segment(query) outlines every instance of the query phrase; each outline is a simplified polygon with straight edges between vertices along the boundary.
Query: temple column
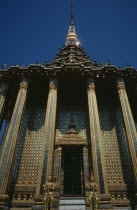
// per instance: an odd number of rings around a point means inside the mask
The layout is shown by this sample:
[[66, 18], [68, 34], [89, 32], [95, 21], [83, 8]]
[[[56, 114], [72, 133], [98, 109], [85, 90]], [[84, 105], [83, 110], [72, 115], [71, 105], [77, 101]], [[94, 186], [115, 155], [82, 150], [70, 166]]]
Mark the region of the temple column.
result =
[[50, 209], [54, 209], [53, 207], [55, 203], [57, 203], [59, 195], [59, 187], [57, 181], [54, 176], [53, 170], [54, 166], [54, 151], [55, 133], [56, 114], [57, 104], [57, 87], [58, 83], [56, 78], [52, 78], [50, 82], [50, 88], [49, 92], [47, 108], [45, 126], [46, 129], [45, 134], [45, 138], [48, 145], [47, 152], [47, 159], [46, 178], [44, 188], [45, 192], [44, 201], [44, 209], [47, 210], [50, 208]]
[[7, 134], [7, 133], [9, 126], [10, 123], [9, 120], [7, 120], [5, 130], [4, 128], [4, 132], [0, 143], [0, 157], [1, 157], [4, 145]]
[[93, 173], [95, 184], [96, 182], [99, 187], [100, 191], [100, 194], [107, 194], [108, 192], [108, 188], [106, 178], [105, 168], [105, 164], [103, 152], [103, 148], [101, 138], [101, 131], [99, 117], [97, 102], [95, 90], [95, 83], [93, 79], [94, 78], [88, 78], [87, 81], [87, 88], [88, 102], [89, 112], [90, 128], [91, 140], [92, 158]]
[[6, 83], [2, 83], [0, 89], [0, 119], [1, 121], [3, 110], [3, 109], [5, 102], [7, 92], [8, 88], [8, 84]]
[[50, 141], [49, 142], [48, 160], [47, 167], [47, 175], [46, 179], [53, 176], [53, 168], [54, 152], [54, 148], [55, 132], [56, 115], [57, 105], [57, 79], [52, 79], [50, 83], [50, 88], [49, 99], [50, 103], [49, 101], [50, 107], [49, 105], [49, 110], [47, 110], [49, 116], [49, 112], [51, 116], [51, 117], [48, 118], [48, 116], [46, 119], [48, 123], [48, 126], [46, 134], [46, 140]]
[[54, 174], [57, 178], [59, 183], [60, 183], [61, 173], [61, 163], [62, 149], [60, 146], [59, 149], [58, 147], [55, 151], [54, 160]]
[[[36, 196], [38, 196], [40, 193], [40, 188], [44, 186], [41, 185], [43, 185], [42, 181], [45, 176], [47, 181], [47, 177], [50, 176], [52, 177], [53, 173], [53, 160], [54, 148], [55, 130], [56, 115], [57, 101], [57, 80], [56, 78], [52, 78], [50, 81], [49, 87], [49, 91], [47, 105], [45, 123], [44, 127], [45, 127], [43, 140], [43, 144], [41, 156], [41, 163], [38, 176], [37, 188], [36, 192]], [[44, 175], [43, 172], [43, 168], [45, 168], [44, 171]], [[44, 161], [44, 160], [46, 160], [45, 164]], [[46, 153], [45, 151], [46, 149]]]
[[88, 157], [88, 151], [87, 146], [84, 146], [83, 149], [83, 158], [84, 172], [84, 182], [86, 187], [87, 181], [88, 183], [89, 174], [89, 170]]
[[27, 91], [28, 85], [28, 81], [25, 79], [24, 78], [20, 84], [20, 88], [19, 91], [14, 108], [10, 123], [7, 133], [6, 140], [5, 138], [5, 143], [3, 149], [2, 155], [0, 163], [0, 169], [1, 167], [0, 174], [0, 186], [1, 186], [0, 190], [0, 194], [3, 195], [6, 193], [7, 186], [9, 181], [10, 173], [12, 165], [16, 147], [18, 134], [21, 121], [21, 119], [23, 112], [26, 100]]
[[120, 100], [123, 116], [125, 127], [126, 132], [127, 140], [129, 151], [131, 158], [133, 169], [136, 185], [136, 189], [137, 187], [137, 159], [134, 144], [137, 140], [137, 133], [134, 121], [131, 110], [126, 90], [125, 85], [123, 78], [118, 78], [117, 81], [117, 86]]
[[63, 148], [59, 147], [55, 150], [54, 161], [54, 174], [56, 178], [57, 176], [57, 180], [60, 185], [61, 177], [61, 163], [62, 149]]

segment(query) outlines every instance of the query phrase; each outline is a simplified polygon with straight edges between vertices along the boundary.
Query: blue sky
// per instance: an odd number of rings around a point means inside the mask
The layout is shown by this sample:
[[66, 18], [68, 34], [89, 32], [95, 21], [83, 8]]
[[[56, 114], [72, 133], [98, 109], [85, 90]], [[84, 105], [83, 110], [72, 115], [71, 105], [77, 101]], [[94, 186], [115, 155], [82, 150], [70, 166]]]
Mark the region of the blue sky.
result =
[[[51, 60], [53, 59], [59, 48], [63, 46], [68, 31], [70, 11], [70, 4], [71, 0], [0, 0], [0, 64], [0, 68], [6, 63], [8, 67], [15, 64], [26, 65], [33, 63], [38, 58], [40, 63], [44, 63], [46, 59]], [[93, 59], [105, 64], [108, 58], [113, 65], [125, 67], [128, 64], [137, 68], [137, 0], [74, 0], [75, 4], [75, 21], [76, 31], [79, 38], [88, 55]]]

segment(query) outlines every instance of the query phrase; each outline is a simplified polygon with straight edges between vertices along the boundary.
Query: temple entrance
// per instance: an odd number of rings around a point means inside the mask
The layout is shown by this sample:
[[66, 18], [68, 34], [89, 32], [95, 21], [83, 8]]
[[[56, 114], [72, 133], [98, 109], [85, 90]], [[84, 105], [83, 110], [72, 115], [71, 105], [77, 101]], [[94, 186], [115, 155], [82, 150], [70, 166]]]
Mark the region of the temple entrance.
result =
[[63, 178], [63, 193], [64, 195], [73, 196], [78, 196], [83, 195], [83, 160], [82, 147], [78, 146], [67, 146], [63, 148], [62, 168], [63, 170], [64, 177]]

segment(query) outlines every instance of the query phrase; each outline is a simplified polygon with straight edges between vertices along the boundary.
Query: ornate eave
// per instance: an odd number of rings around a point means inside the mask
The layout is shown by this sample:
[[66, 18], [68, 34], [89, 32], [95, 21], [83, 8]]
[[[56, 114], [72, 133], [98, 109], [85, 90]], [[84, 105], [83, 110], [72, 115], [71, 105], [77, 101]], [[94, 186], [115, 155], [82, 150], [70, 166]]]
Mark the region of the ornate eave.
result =
[[47, 67], [42, 65], [32, 64], [26, 67], [12, 66], [7, 69], [0, 69], [0, 80], [8, 80], [12, 78], [26, 76], [32, 77], [35, 76], [49, 77], [54, 76], [61, 76], [59, 75], [66, 73], [64, 72], [69, 72], [73, 73], [74, 72], [78, 72], [83, 76], [92, 76], [95, 78], [101, 78], [114, 77], [114, 78], [118, 76], [130, 78], [137, 78], [137, 70], [134, 68], [129, 66], [125, 68], [123, 68], [117, 67], [113, 65], [95, 66], [86, 66], [86, 64], [81, 62], [82, 63], [65, 63], [65, 62], [59, 66], [57, 66], [51, 65]]

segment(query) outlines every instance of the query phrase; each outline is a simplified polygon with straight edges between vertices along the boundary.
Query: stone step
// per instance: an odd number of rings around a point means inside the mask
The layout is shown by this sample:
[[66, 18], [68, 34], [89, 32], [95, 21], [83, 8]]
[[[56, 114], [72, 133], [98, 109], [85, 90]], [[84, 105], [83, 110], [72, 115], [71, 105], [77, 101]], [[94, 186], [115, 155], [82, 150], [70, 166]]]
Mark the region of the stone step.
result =
[[61, 206], [60, 205], [59, 210], [86, 210], [85, 206], [77, 205], [73, 206], [75, 205], [68, 205], [66, 206]]
[[74, 198], [70, 197], [69, 198], [67, 197], [62, 197], [64, 198], [60, 198], [59, 203], [59, 210], [86, 210], [86, 207], [85, 198], [81, 198], [73, 197]]

